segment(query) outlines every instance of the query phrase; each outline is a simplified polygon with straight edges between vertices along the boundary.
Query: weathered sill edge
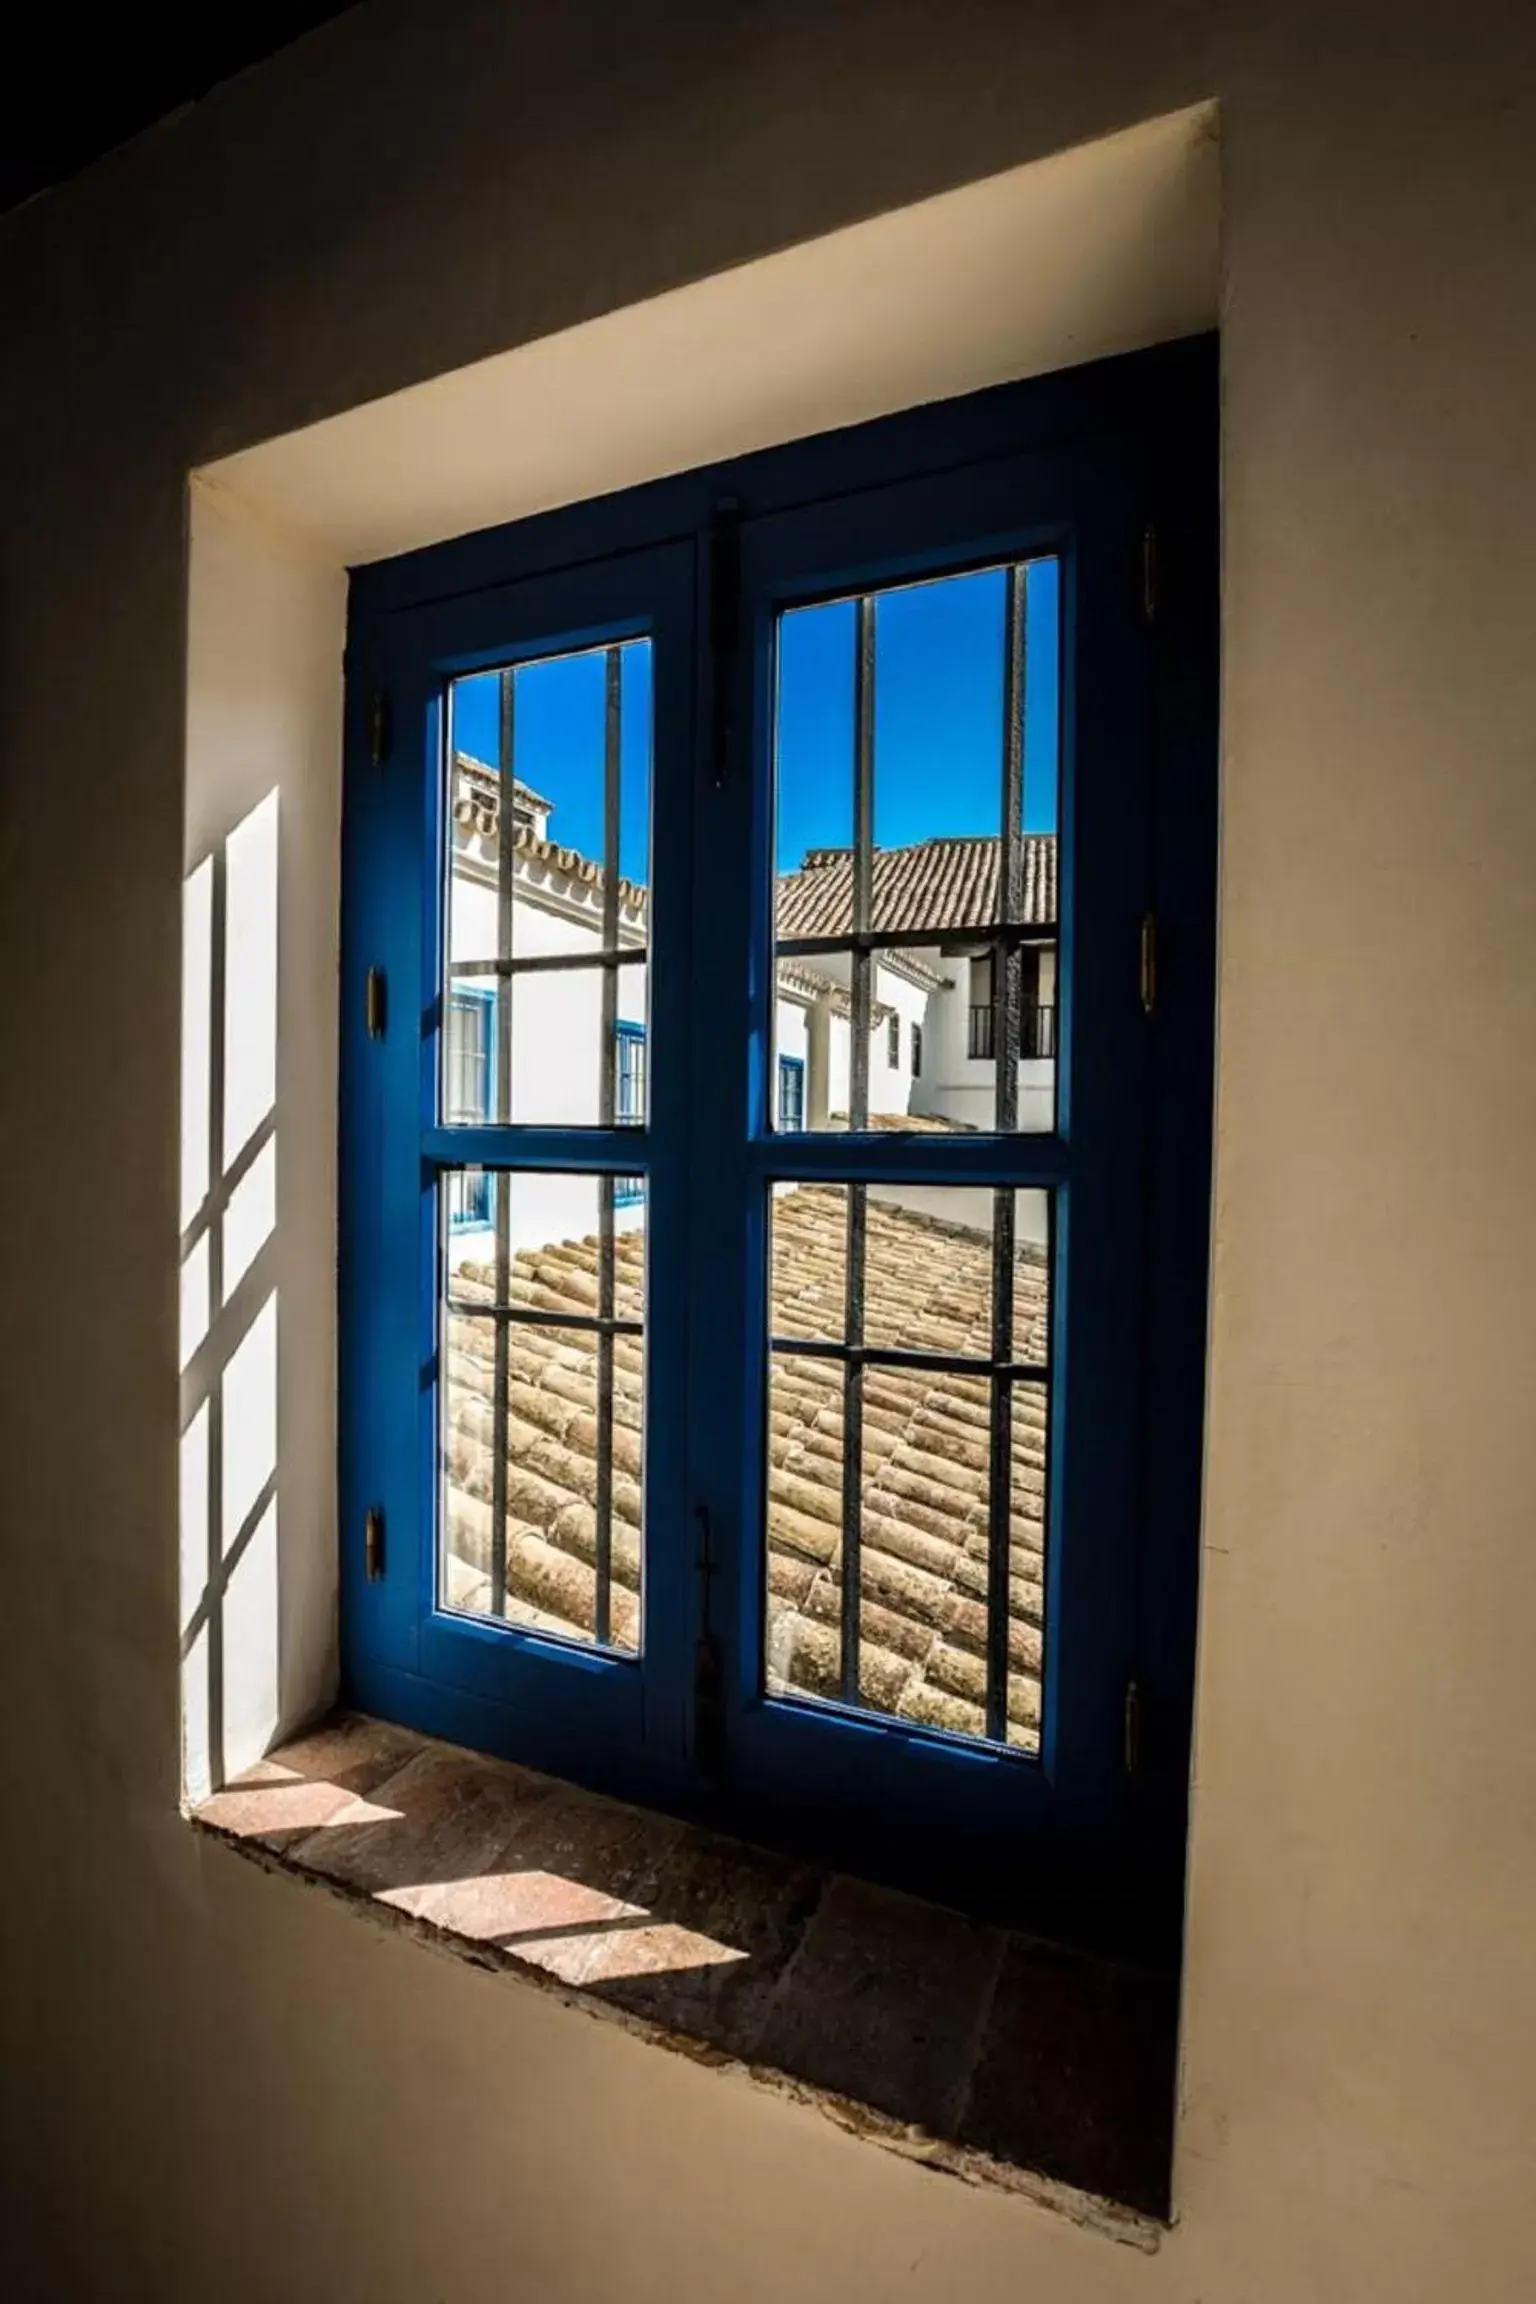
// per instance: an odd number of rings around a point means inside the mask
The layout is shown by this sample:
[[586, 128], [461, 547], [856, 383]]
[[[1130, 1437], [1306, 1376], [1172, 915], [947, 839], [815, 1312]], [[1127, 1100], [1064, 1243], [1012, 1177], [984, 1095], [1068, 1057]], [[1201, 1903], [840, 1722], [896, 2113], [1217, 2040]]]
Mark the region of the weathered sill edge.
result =
[[533, 1987], [558, 2002], [701, 2065], [740, 2076], [768, 2093], [812, 2108], [847, 2133], [871, 2141], [921, 2167], [972, 2185], [1025, 2199], [1082, 2227], [1150, 2255], [1157, 2252], [1167, 2226], [1142, 2212], [963, 2145], [936, 2138], [875, 2109], [767, 2064], [745, 2060], [684, 2032], [669, 2028], [565, 1981], [508, 1950], [472, 1938], [384, 1902], [258, 1842], [244, 1838], [187, 1809], [186, 1818], [198, 1835], [265, 1871], [322, 1891], [355, 1916], [407, 1935], [438, 1954]]

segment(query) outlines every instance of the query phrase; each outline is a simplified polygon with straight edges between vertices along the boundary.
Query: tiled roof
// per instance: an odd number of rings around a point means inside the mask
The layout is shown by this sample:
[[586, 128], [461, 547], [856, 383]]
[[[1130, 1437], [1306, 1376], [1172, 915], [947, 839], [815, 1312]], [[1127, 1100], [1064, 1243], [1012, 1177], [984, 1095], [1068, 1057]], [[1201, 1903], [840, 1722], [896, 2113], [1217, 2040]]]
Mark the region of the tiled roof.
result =
[[[873, 853], [870, 928], [877, 930], [943, 931], [958, 926], [988, 923], [1000, 916], [1000, 840], [993, 838], [936, 838], [905, 847], [877, 849]], [[852, 926], [852, 855], [848, 849], [813, 849], [797, 872], [779, 878], [777, 934], [785, 938], [846, 935]], [[1054, 834], [1029, 834], [1023, 838], [1023, 921], [1030, 925], [1053, 924], [1057, 916], [1057, 844]]]
[[[873, 852], [871, 928], [939, 932], [987, 923], [999, 917], [999, 839], [954, 837]], [[849, 849], [811, 849], [798, 872], [779, 876], [776, 933], [782, 938], [847, 935], [852, 923], [852, 861]], [[453, 809], [454, 822], [488, 842], [498, 837], [499, 781], [495, 771], [467, 755], [458, 754]], [[1022, 919], [1027, 925], [1051, 925], [1057, 917], [1057, 844], [1054, 834], [1029, 834], [1023, 840], [1024, 885]], [[576, 850], [518, 828], [514, 838], [515, 853], [600, 890], [605, 868]], [[621, 879], [620, 898], [631, 915], [643, 915], [649, 899], [646, 887]], [[548, 810], [551, 804], [519, 782], [513, 790], [531, 805]], [[909, 968], [915, 979], [937, 987], [942, 979], [919, 967]]]
[[[825, 970], [798, 957], [779, 961], [777, 973], [777, 985], [780, 992], [807, 1002], [825, 999], [834, 1013], [849, 1015], [853, 1006], [850, 988]], [[871, 1022], [878, 1024], [897, 1014], [897, 1009], [883, 1000], [872, 997], [869, 1010]]]
[[[500, 781], [499, 772], [467, 753], [457, 752], [455, 756], [455, 769], [460, 782], [476, 790], [482, 806], [488, 794], [493, 825], [497, 810]], [[522, 780], [513, 777], [514, 801], [530, 809], [552, 812], [554, 803]]]
[[[868, 1115], [868, 1126], [872, 1131], [906, 1134], [936, 1134], [948, 1136], [978, 1132], [974, 1123], [948, 1116], [902, 1111], [898, 1112], [873, 1112]], [[832, 1128], [849, 1126], [849, 1116], [846, 1110], [834, 1110], [827, 1115]]]
[[[868, 1703], [912, 1721], [973, 1735], [984, 1729], [987, 1564], [988, 1396], [984, 1379], [869, 1366], [864, 1387], [862, 1686]], [[508, 1593], [513, 1621], [582, 1635], [594, 1620], [596, 1339], [576, 1331], [515, 1326], [509, 1331]], [[769, 1667], [773, 1686], [811, 1696], [838, 1694], [843, 1379], [836, 1363], [783, 1353], [774, 1358], [769, 1456]], [[871, 1198], [868, 1205], [867, 1340], [978, 1355], [990, 1350], [990, 1240]], [[484, 1609], [490, 1548], [492, 1323], [454, 1314], [448, 1335], [450, 1596], [456, 1605]], [[1036, 1387], [1017, 1386], [1014, 1397], [1008, 1708], [1010, 1741], [1032, 1748], [1038, 1729], [1043, 1579], [1044, 1402]], [[844, 1204], [837, 1189], [806, 1186], [775, 1201], [774, 1329], [782, 1335], [832, 1335], [841, 1299]], [[642, 1363], [638, 1338], [615, 1339], [612, 1628], [621, 1645], [638, 1645]], [[589, 1239], [518, 1253], [510, 1278], [510, 1301], [550, 1311], [591, 1311], [596, 1305], [596, 1243]], [[1016, 1269], [1017, 1351], [1043, 1359], [1046, 1306], [1044, 1258], [1025, 1247]], [[630, 1233], [617, 1242], [617, 1292], [621, 1314], [640, 1309], [642, 1240]], [[479, 1264], [455, 1278], [460, 1300], [490, 1302], [493, 1273]]]
[[[495, 774], [462, 754], [456, 761], [458, 775], [452, 810], [455, 824], [462, 830], [488, 842], [498, 839], [499, 801]], [[515, 856], [562, 873], [569, 881], [601, 891], [606, 878], [605, 868], [579, 851], [534, 834], [529, 827], [517, 826], [512, 839]], [[644, 916], [649, 902], [646, 886], [621, 878], [618, 884], [619, 903], [632, 919]], [[551, 805], [519, 782], [514, 788], [519, 797], [526, 797], [530, 804], [547, 810]]]

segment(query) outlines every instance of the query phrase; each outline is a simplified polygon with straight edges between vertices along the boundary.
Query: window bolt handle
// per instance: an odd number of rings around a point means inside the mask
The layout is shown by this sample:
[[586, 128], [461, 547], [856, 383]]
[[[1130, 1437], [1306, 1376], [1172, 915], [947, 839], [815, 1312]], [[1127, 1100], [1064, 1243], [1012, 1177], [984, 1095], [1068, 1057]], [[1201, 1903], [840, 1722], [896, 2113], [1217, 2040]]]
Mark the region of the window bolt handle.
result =
[[710, 1623], [710, 1581], [716, 1571], [712, 1515], [703, 1503], [694, 1506], [700, 1541], [696, 1562], [700, 1585], [700, 1628], [695, 1650], [693, 1736], [695, 1761], [702, 1775], [718, 1778], [724, 1772], [726, 1735], [725, 1675], [721, 1645]]

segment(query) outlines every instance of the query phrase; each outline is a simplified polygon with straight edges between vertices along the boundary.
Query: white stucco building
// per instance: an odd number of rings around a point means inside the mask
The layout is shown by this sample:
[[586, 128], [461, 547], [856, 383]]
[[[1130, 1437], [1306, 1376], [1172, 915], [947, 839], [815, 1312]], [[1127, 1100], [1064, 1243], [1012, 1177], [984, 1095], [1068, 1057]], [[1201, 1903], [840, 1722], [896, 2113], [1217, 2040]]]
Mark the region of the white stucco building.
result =
[[[455, 757], [448, 940], [450, 960], [443, 1113], [452, 1124], [496, 1120], [564, 1127], [601, 1123], [605, 868], [559, 840], [554, 804], [522, 782], [514, 781], [509, 944], [515, 959], [564, 955], [572, 964], [513, 976], [508, 1039], [498, 1032], [496, 976], [482, 967], [498, 953], [500, 866], [499, 776], [463, 752]], [[999, 846], [995, 838], [937, 838], [874, 852], [870, 916], [876, 930], [910, 933], [910, 942], [876, 952], [871, 969], [867, 1104], [872, 1125], [957, 1130], [991, 1127], [995, 1093], [992, 951], [975, 926], [998, 917]], [[788, 1131], [847, 1127], [852, 1079], [851, 961], [847, 953], [781, 956], [774, 1023], [774, 1124]], [[645, 1122], [648, 889], [621, 878], [615, 913], [618, 951], [636, 956], [613, 969], [614, 1122]], [[1017, 1125], [1033, 1132], [1053, 1125], [1056, 1035], [1054, 947], [1024, 951]], [[817, 848], [777, 884], [776, 935], [788, 942], [847, 934], [853, 913], [851, 851]], [[590, 1235], [597, 1227], [597, 1184], [591, 1176], [519, 1173], [511, 1183], [511, 1248]], [[488, 1178], [468, 1175], [448, 1211], [454, 1259], [488, 1256], [492, 1229]], [[1056, 838], [1035, 833], [1024, 838], [1024, 921], [1047, 928], [1056, 922]], [[621, 1181], [615, 1196], [615, 1227], [627, 1231], [644, 1222], [639, 1184]], [[989, 1194], [945, 1191], [944, 1212], [964, 1222], [972, 1198], [980, 1228]], [[508, 1082], [499, 1081], [498, 1046], [511, 1053]], [[926, 1207], [933, 1195], [908, 1189], [900, 1197]]]

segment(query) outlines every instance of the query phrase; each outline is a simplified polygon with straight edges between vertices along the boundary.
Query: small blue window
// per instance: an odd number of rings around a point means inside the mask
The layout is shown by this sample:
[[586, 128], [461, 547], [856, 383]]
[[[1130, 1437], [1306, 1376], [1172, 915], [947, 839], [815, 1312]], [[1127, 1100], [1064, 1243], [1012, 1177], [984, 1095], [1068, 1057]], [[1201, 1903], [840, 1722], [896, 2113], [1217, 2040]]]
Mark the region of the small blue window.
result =
[[777, 1124], [780, 1131], [787, 1133], [803, 1132], [805, 1125], [805, 1064], [802, 1058], [780, 1054], [778, 1061], [778, 1103]]
[[[453, 992], [448, 1008], [442, 1114], [447, 1125], [484, 1125], [492, 1118], [494, 1091], [494, 989], [472, 989]], [[470, 1170], [454, 1175], [448, 1194], [449, 1224], [457, 1232], [491, 1224], [491, 1180], [487, 1172]]]
[[[643, 1125], [646, 1111], [646, 1035], [644, 1025], [630, 1020], [618, 1020], [615, 1025], [615, 1093], [614, 1116], [616, 1125]], [[615, 1179], [614, 1202], [616, 1208], [632, 1206], [643, 1200], [644, 1184], [641, 1176], [623, 1176]]]

